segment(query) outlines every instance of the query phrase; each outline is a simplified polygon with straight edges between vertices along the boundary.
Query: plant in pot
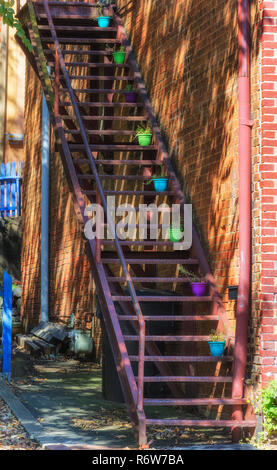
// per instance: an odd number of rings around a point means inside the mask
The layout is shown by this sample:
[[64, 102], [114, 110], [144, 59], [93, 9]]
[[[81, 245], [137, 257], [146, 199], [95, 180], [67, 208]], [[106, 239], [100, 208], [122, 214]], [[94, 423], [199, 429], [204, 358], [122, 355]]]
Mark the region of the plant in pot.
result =
[[113, 51], [112, 56], [113, 54], [113, 59], [116, 64], [123, 64], [125, 60], [125, 57], [126, 53], [123, 45], [121, 45], [119, 49]]
[[134, 137], [137, 137], [139, 145], [142, 146], [148, 146], [151, 144], [152, 136], [152, 132], [151, 125], [149, 124], [145, 125], [141, 124], [142, 125], [138, 125], [136, 131], [136, 136]]
[[179, 242], [181, 239], [183, 235], [183, 227], [179, 226], [179, 227], [172, 225], [169, 229], [169, 237], [170, 241], [174, 243], [175, 242]]
[[193, 295], [197, 297], [200, 297], [205, 295], [207, 287], [207, 282], [203, 277], [193, 273], [181, 265], [179, 268], [180, 273], [189, 279]]
[[225, 347], [226, 342], [226, 338], [224, 334], [216, 330], [211, 330], [210, 337], [210, 341], [208, 342], [210, 350], [211, 355], [215, 357], [218, 357], [223, 355]]
[[97, 18], [98, 26], [104, 28], [109, 27], [110, 23], [111, 17], [107, 15], [105, 15], [105, 9], [109, 7], [110, 6], [110, 2], [101, 0], [97, 3], [98, 11], [98, 16]]
[[137, 92], [133, 90], [132, 91], [132, 86], [131, 84], [127, 84], [125, 88], [125, 99], [126, 103], [136, 103], [137, 99]]
[[146, 182], [145, 184], [147, 185], [153, 182], [155, 191], [160, 192], [162, 192], [166, 190], [167, 189], [168, 179], [168, 175], [167, 177], [165, 173], [161, 168], [160, 174], [154, 174], [151, 179]]

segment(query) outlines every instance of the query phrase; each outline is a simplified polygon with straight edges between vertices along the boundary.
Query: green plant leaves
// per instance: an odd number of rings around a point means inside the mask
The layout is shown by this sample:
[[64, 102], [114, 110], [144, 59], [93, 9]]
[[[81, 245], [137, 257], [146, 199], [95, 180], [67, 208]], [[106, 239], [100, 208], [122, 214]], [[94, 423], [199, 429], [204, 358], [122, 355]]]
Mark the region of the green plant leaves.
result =
[[7, 25], [16, 29], [16, 33], [19, 38], [20, 38], [22, 42], [27, 48], [31, 53], [33, 49], [31, 44], [29, 40], [26, 36], [25, 32], [20, 22], [16, 17], [15, 19], [15, 12], [13, 8], [14, 2], [14, 0], [7, 1], [1, 0], [0, 1], [0, 17], [2, 17], [3, 21], [3, 23]]
[[272, 380], [268, 385], [268, 386], [261, 391], [256, 393], [252, 396], [250, 400], [256, 414], [263, 414], [263, 419], [264, 431], [261, 436], [262, 440], [265, 440], [271, 437], [272, 435], [277, 433], [277, 380]]

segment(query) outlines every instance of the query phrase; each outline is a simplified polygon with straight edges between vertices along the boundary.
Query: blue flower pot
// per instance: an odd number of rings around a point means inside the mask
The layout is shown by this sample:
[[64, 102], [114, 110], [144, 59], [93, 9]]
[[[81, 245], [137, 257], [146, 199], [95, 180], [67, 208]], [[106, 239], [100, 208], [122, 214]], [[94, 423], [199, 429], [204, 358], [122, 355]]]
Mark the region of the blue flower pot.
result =
[[102, 16], [104, 17], [97, 17], [98, 26], [103, 28], [108, 27], [110, 23], [111, 17], [107, 16]]
[[212, 342], [214, 341], [209, 341], [208, 344], [209, 344], [210, 352], [212, 356], [217, 357], [222, 356], [224, 352], [226, 342], [224, 341]]
[[168, 179], [168, 178], [164, 177], [166, 178], [153, 178], [154, 187], [157, 192], [162, 192], [166, 190], [167, 189]]

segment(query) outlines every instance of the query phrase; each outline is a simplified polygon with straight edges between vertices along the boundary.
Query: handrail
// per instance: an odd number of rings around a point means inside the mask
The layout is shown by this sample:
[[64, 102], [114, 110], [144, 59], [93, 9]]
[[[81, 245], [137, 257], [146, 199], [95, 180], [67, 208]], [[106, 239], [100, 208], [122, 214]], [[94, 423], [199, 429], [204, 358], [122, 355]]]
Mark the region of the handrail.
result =
[[[115, 11], [113, 9], [113, 18], [115, 22], [120, 30], [120, 35], [123, 44], [128, 55], [128, 59], [134, 71], [134, 78], [137, 83], [138, 91], [143, 102], [148, 116], [148, 118], [151, 123], [153, 134], [155, 136], [157, 145], [160, 153], [161, 159], [165, 164], [168, 172], [169, 180], [178, 200], [179, 204], [184, 208], [185, 202], [183, 192], [172, 165], [171, 160], [164, 143], [158, 123], [152, 109], [141, 74], [138, 68], [129, 39], [127, 38], [122, 21]], [[216, 282], [213, 276], [203, 249], [200, 242], [199, 236], [195, 227], [192, 223], [192, 247], [198, 255], [201, 268], [206, 278], [210, 285], [211, 293], [218, 307], [219, 314], [221, 317], [224, 328], [229, 339], [233, 338], [234, 334], [233, 334], [230, 322], [226, 314], [221, 297], [216, 287]]]
[[[114, 238], [115, 245], [126, 279], [128, 289], [133, 302], [135, 312], [138, 319], [139, 327], [139, 349], [138, 380], [138, 392], [137, 409], [139, 413], [143, 412], [143, 398], [144, 376], [145, 335], [145, 322], [143, 316], [136, 294], [135, 290], [124, 256], [123, 252], [114, 227], [112, 218], [110, 214], [95, 162], [91, 152], [88, 140], [83, 123], [70, 81], [66, 68], [62, 52], [60, 48], [54, 24], [47, 0], [43, 0], [43, 2], [47, 17], [51, 33], [55, 46], [59, 62], [68, 90], [74, 111], [80, 128], [80, 132], [85, 146], [85, 150], [93, 173], [104, 211], [107, 217], [107, 223]], [[60, 120], [59, 116], [56, 117]]]

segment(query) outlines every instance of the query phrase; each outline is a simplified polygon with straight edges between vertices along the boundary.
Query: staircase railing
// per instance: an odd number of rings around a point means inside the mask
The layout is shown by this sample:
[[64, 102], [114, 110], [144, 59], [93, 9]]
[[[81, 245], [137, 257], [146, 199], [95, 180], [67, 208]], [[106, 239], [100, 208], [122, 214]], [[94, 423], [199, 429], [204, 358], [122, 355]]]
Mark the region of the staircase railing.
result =
[[[94, 159], [90, 149], [89, 143], [84, 126], [66, 68], [62, 52], [60, 48], [54, 24], [48, 3], [48, 0], [43, 0], [43, 2], [49, 26], [56, 50], [56, 57], [65, 80], [72, 105], [80, 130], [81, 135], [84, 143], [86, 154], [94, 176], [98, 194], [107, 218], [107, 224], [114, 240], [116, 250], [121, 264], [133, 305], [135, 313], [138, 319], [139, 329], [139, 350], [138, 354], [139, 358], [138, 367], [138, 381], [137, 410], [139, 417], [143, 412], [143, 399], [144, 377], [145, 338], [145, 321], [137, 298], [136, 293], [124, 256], [119, 240], [116, 233], [112, 217], [109, 210]], [[55, 111], [58, 112], [57, 94], [58, 92], [58, 75], [55, 88], [56, 92], [55, 101]], [[56, 120], [61, 127], [61, 119], [57, 113]], [[57, 66], [55, 70], [59, 75]]]

